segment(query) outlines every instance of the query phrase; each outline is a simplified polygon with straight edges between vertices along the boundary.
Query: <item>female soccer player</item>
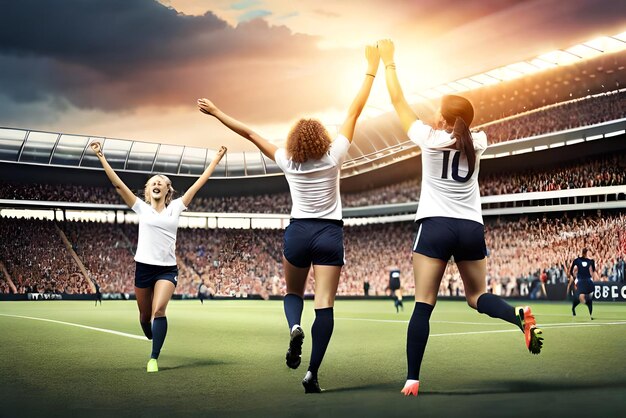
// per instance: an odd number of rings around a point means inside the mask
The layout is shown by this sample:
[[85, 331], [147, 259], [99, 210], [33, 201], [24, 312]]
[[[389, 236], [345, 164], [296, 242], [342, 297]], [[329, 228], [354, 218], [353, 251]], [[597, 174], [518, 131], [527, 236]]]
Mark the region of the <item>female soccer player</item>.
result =
[[339, 172], [352, 140], [356, 122], [368, 98], [379, 63], [379, 57], [376, 47], [368, 46], [366, 50], [367, 67], [361, 87], [348, 110], [348, 114], [336, 138], [332, 141], [327, 131], [319, 121], [308, 119], [301, 119], [294, 125], [287, 139], [286, 148], [279, 148], [259, 135], [242, 123], [227, 115], [206, 99], [197, 100], [200, 111], [216, 118], [229, 128], [253, 143], [269, 158], [275, 161], [284, 173], [289, 185], [292, 200], [291, 221], [284, 233], [283, 262], [287, 287], [287, 293], [284, 299], [284, 308], [290, 332], [290, 342], [286, 357], [287, 366], [296, 370], [301, 361], [301, 350], [304, 334], [300, 325], [303, 308], [303, 300], [307, 277], [312, 264], [315, 280], [315, 292], [314, 303], [316, 317], [311, 329], [312, 341], [312, 351], [308, 370], [302, 382], [306, 393], [319, 393], [318, 371], [332, 334], [334, 323], [333, 307], [344, 258], [342, 209], [339, 188]]
[[139, 231], [137, 249], [135, 256], [136, 265], [135, 276], [135, 293], [139, 310], [140, 324], [146, 337], [152, 340], [152, 351], [147, 367], [147, 372], [158, 372], [158, 358], [167, 333], [166, 307], [176, 287], [178, 272], [175, 253], [176, 236], [180, 213], [186, 209], [199, 189], [206, 183], [226, 151], [226, 147], [221, 147], [208, 167], [182, 197], [172, 200], [174, 192], [171, 182], [166, 176], [158, 174], [151, 177], [145, 185], [144, 194], [145, 202], [135, 196], [110, 166], [103, 153], [99, 142], [89, 144], [98, 157], [108, 177], [126, 204], [139, 215]]
[[452, 256], [457, 264], [464, 286], [469, 306], [492, 317], [503, 319], [521, 328], [525, 335], [526, 345], [531, 353], [539, 354], [542, 343], [541, 331], [536, 327], [535, 319], [528, 307], [513, 308], [496, 295], [486, 292], [486, 249], [478, 183], [479, 160], [487, 145], [486, 135], [482, 132], [472, 133], [468, 129], [475, 113], [468, 99], [458, 96], [443, 96], [440, 109], [442, 130], [435, 130], [421, 122], [406, 101], [397, 77], [394, 59], [394, 43], [390, 40], [380, 40], [377, 45], [385, 67], [386, 81], [392, 103], [409, 138], [421, 148], [422, 162], [422, 178], [421, 193], [416, 219], [419, 226], [413, 246], [413, 261], [416, 303], [408, 327], [407, 346], [408, 375], [402, 394], [417, 396], [419, 385], [419, 372], [429, 333], [429, 320], [436, 301], [437, 292], [448, 261]]
[[593, 306], [592, 304], [594, 288], [593, 277], [596, 273], [595, 262], [593, 259], [587, 258], [588, 248], [583, 248], [581, 257], [579, 257], [574, 260], [570, 269], [570, 278], [568, 282], [566, 294], [568, 295], [572, 286], [575, 290], [572, 308], [572, 315], [576, 316], [575, 308], [580, 303], [584, 303], [587, 305], [591, 320], [593, 320], [592, 311], [593, 313]]

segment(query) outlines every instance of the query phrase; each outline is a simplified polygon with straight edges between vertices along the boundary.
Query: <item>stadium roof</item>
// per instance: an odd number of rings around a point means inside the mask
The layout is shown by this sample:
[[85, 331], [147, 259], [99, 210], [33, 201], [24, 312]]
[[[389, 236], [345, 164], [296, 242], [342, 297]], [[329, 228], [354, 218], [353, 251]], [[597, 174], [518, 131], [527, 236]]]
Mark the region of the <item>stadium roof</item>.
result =
[[[476, 123], [481, 124], [543, 106], [602, 92], [615, 90], [626, 85], [626, 32], [614, 36], [599, 38], [565, 50], [553, 51], [536, 58], [449, 83], [424, 92], [407, 95], [409, 100], [416, 101], [415, 107], [418, 114], [432, 113], [434, 100], [444, 94], [462, 92], [477, 106]], [[57, 166], [101, 169], [100, 163], [88, 147], [91, 142], [100, 141], [109, 162], [114, 169], [146, 173], [157, 172], [178, 175], [200, 175], [217, 151], [210, 149], [71, 134], [0, 127], [0, 161]], [[409, 143], [394, 114], [387, 113], [360, 122], [344, 168], [351, 167], [355, 173], [362, 164], [370, 166], [376, 161], [385, 161], [386, 165], [397, 159], [403, 159], [418, 152]], [[228, 152], [214, 173], [214, 177], [240, 178], [282, 174], [276, 164], [257, 151]]]

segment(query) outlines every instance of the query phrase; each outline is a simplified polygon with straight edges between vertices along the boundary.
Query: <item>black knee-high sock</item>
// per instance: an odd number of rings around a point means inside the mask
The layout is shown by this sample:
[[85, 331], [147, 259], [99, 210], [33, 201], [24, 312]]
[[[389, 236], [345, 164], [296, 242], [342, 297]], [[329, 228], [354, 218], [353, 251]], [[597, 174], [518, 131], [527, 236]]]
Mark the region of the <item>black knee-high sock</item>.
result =
[[153, 336], [152, 331], [152, 324], [149, 320], [148, 322], [140, 322], [141, 327], [146, 337], [150, 340], [152, 340]]
[[578, 297], [575, 297], [573, 301], [572, 310], [576, 310], [575, 309], [580, 303], [580, 301]]
[[316, 376], [331, 338], [334, 326], [334, 318], [333, 307], [328, 307], [330, 308], [316, 309], [315, 310], [316, 317], [311, 329], [312, 341], [312, 347], [310, 363], [308, 370], [315, 376]]
[[160, 317], [154, 318], [152, 327], [153, 339], [151, 358], [157, 359], [158, 358], [166, 336], [168, 326], [167, 322], [167, 318], [165, 317]]
[[484, 293], [477, 299], [477, 311], [482, 314], [486, 314], [491, 317], [501, 319], [520, 327], [519, 319], [516, 316], [514, 307], [505, 302], [501, 297], [490, 293]]
[[409, 324], [407, 334], [407, 344], [406, 349], [408, 370], [407, 379], [418, 380], [422, 361], [429, 334], [429, 319], [435, 306], [420, 302], [416, 302]]
[[284, 310], [286, 318], [288, 322], [289, 327], [290, 331], [295, 324], [301, 324], [301, 319], [303, 308], [303, 298], [297, 295], [291, 293], [284, 296]]

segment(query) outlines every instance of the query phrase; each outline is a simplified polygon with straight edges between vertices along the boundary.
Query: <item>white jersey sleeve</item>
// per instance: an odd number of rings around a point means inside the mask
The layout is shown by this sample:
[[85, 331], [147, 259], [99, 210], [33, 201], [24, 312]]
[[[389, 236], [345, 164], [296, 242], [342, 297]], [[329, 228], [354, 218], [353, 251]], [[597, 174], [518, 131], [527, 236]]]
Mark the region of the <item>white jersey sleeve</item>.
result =
[[137, 198], [134, 205], [133, 205], [131, 209], [136, 213], [140, 215], [150, 209], [150, 204], [149, 206], [146, 202], [139, 198]]
[[329, 150], [329, 154], [332, 160], [334, 160], [339, 166], [345, 161], [346, 157], [351, 144], [349, 140], [343, 135], [338, 135], [336, 139], [332, 142]]

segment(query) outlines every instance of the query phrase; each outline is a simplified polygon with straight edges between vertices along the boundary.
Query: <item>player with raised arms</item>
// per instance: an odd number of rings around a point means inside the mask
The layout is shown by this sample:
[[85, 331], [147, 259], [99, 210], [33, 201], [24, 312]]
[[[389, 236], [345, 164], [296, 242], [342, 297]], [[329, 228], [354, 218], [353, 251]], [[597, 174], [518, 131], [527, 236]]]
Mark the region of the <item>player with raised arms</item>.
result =
[[376, 47], [368, 46], [365, 51], [367, 67], [361, 87], [349, 107], [347, 115], [334, 141], [319, 120], [301, 119], [294, 124], [287, 138], [286, 148], [280, 148], [258, 134], [241, 122], [227, 115], [208, 99], [198, 99], [199, 110], [216, 118], [226, 126], [258, 147], [262, 153], [277, 164], [284, 173], [289, 186], [292, 201], [291, 220], [285, 231], [283, 247], [283, 260], [287, 289], [284, 299], [284, 309], [290, 333], [289, 347], [286, 356], [286, 366], [295, 369], [301, 364], [301, 353], [304, 334], [301, 325], [304, 292], [309, 271], [312, 265], [315, 281], [315, 319], [311, 328], [312, 348], [308, 370], [302, 382], [306, 393], [319, 393], [318, 372], [329, 343], [334, 327], [334, 303], [344, 259], [342, 208], [340, 197], [339, 173], [353, 138], [356, 122], [368, 98], [379, 63], [379, 56]]
[[162, 174], [153, 175], [144, 186], [144, 200], [137, 197], [124, 183], [106, 160], [99, 142], [89, 144], [97, 156], [114, 187], [123, 200], [139, 217], [139, 229], [137, 249], [134, 258], [136, 262], [135, 277], [135, 293], [139, 310], [139, 320], [142, 329], [147, 338], [152, 340], [152, 349], [146, 372], [158, 372], [157, 360], [166, 337], [168, 326], [166, 315], [166, 309], [177, 284], [178, 271], [175, 252], [177, 231], [180, 213], [186, 209], [196, 194], [207, 181], [226, 151], [226, 147], [221, 147], [205, 171], [180, 198], [173, 199], [174, 191], [170, 179]]
[[486, 292], [486, 248], [478, 182], [480, 157], [487, 147], [487, 139], [484, 132], [471, 133], [469, 129], [474, 117], [474, 108], [468, 100], [459, 96], [450, 95], [442, 97], [439, 122], [442, 128], [435, 130], [421, 121], [407, 103], [398, 80], [394, 58], [394, 43], [390, 40], [380, 40], [377, 45], [385, 68], [386, 83], [392, 103], [399, 117], [403, 129], [411, 140], [421, 148], [422, 170], [421, 193], [416, 218], [418, 229], [413, 246], [413, 263], [415, 286], [415, 306], [409, 323], [407, 335], [407, 353], [408, 373], [402, 394], [417, 396], [419, 388], [419, 373], [429, 333], [429, 321], [436, 302], [438, 290], [448, 261], [453, 257], [458, 267], [464, 285], [467, 303], [479, 312], [511, 323], [520, 328], [525, 335], [526, 348], [532, 353], [538, 354], [542, 346], [541, 332], [529, 307], [512, 307], [497, 295]]

